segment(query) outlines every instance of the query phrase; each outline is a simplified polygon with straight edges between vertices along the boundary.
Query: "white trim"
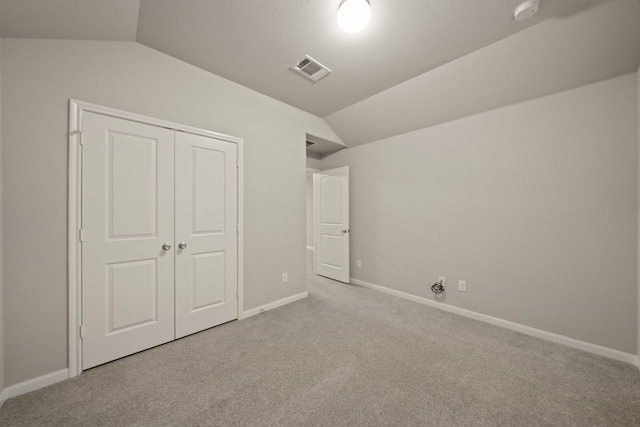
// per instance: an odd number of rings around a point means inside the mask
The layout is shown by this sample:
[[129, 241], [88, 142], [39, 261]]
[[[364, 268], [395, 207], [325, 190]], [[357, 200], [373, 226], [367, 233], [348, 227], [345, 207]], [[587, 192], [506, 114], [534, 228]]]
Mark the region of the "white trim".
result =
[[315, 252], [315, 247], [313, 246], [307, 246], [307, 248], [306, 246], [307, 250], [314, 250]]
[[239, 319], [240, 320], [248, 318], [259, 314], [285, 305], [308, 297], [308, 291], [306, 291], [301, 293], [284, 298], [259, 307], [254, 308], [243, 312]]
[[636, 356], [635, 359], [635, 363], [636, 367], [640, 370], [640, 356]]
[[237, 286], [237, 310], [239, 319], [243, 312], [244, 278], [243, 272], [244, 266], [244, 147], [242, 139], [202, 129], [98, 105], [70, 99], [69, 103], [68, 198], [68, 342], [69, 354], [68, 359], [69, 367], [66, 374], [69, 379], [82, 373], [82, 349], [79, 331], [81, 319], [81, 249], [78, 238], [78, 231], [81, 227], [81, 180], [82, 174], [81, 147], [82, 118], [84, 112], [89, 112], [203, 136], [237, 144], [238, 175], [238, 204], [237, 208], [238, 230], [237, 257], [238, 261]]
[[244, 309], [244, 143], [242, 139], [238, 139], [237, 143], [238, 145], [237, 159], [238, 163], [237, 186], [237, 225], [238, 229], [237, 242], [237, 302], [237, 318], [240, 319]]
[[[70, 99], [71, 106], [76, 105], [76, 108], [71, 108], [80, 112], [91, 112], [141, 123], [185, 132], [230, 142], [237, 143], [241, 143], [243, 139], [215, 132], [164, 120], [107, 107], [80, 101], [74, 99]], [[69, 131], [71, 132], [81, 130], [76, 128]]]
[[[313, 201], [313, 225], [314, 247], [321, 246], [317, 236], [318, 228], [317, 221], [320, 216], [318, 212], [319, 208], [319, 204], [317, 200], [319, 196], [319, 191], [318, 187], [320, 182], [318, 173], [313, 173], [312, 177]], [[317, 275], [318, 252], [314, 248], [313, 261], [313, 273]]]
[[2, 391], [2, 401], [28, 393], [65, 380], [69, 378], [69, 371], [67, 368], [22, 382], [6, 388]]
[[79, 327], [81, 319], [81, 287], [80, 283], [81, 253], [78, 237], [78, 230], [82, 227], [80, 209], [82, 165], [80, 152], [81, 148], [80, 136], [77, 132], [81, 130], [82, 116], [82, 109], [78, 103], [71, 100], [69, 106], [69, 122], [68, 179], [68, 302], [68, 343], [69, 347], [68, 360], [69, 377], [75, 377], [81, 373], [81, 349], [79, 331]]
[[438, 302], [382, 286], [373, 284], [359, 279], [351, 278], [351, 283], [356, 285], [375, 290], [418, 303], [442, 310], [511, 330], [581, 350], [620, 361], [636, 365], [639, 358], [635, 355], [606, 347], [538, 329], [465, 309]]

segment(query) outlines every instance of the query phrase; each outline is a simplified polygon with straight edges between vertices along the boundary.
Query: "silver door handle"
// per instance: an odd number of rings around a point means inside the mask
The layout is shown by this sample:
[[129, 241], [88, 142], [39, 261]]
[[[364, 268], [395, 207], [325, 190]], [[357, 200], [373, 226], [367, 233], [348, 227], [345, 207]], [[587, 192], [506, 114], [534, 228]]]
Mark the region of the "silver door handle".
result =
[[171, 245], [169, 243], [165, 243], [162, 245], [162, 249], [165, 251], [167, 251], [171, 249]]
[[180, 242], [178, 245], [179, 249], [183, 249], [187, 248], [187, 243], [185, 242]]

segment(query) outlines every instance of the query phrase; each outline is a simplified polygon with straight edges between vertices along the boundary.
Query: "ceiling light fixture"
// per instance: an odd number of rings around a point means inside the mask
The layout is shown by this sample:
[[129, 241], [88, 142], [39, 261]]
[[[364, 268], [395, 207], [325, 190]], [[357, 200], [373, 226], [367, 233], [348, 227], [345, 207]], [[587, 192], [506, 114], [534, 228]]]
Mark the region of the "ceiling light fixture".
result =
[[353, 33], [361, 31], [369, 22], [371, 15], [371, 8], [368, 0], [342, 0], [339, 6], [337, 17], [338, 24], [345, 32]]

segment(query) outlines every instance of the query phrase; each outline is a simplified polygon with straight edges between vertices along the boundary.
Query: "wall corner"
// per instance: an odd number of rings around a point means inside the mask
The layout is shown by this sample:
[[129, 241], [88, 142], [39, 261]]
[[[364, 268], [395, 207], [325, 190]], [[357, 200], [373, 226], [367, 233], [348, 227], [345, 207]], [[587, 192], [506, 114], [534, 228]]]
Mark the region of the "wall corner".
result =
[[637, 93], [636, 112], [637, 118], [636, 123], [637, 127], [638, 149], [638, 158], [636, 166], [636, 170], [638, 181], [638, 208], [637, 212], [638, 218], [638, 248], [637, 253], [636, 276], [638, 284], [637, 299], [637, 353], [636, 364], [640, 370], [640, 67], [636, 73], [637, 83], [636, 87]]
[[4, 299], [4, 292], [3, 279], [4, 275], [3, 271], [3, 235], [2, 231], [3, 219], [3, 204], [2, 155], [2, 89], [2, 81], [1, 77], [2, 73], [2, 62], [1, 58], [2, 46], [2, 40], [0, 37], [0, 407], [1, 407], [5, 397], [4, 390]]

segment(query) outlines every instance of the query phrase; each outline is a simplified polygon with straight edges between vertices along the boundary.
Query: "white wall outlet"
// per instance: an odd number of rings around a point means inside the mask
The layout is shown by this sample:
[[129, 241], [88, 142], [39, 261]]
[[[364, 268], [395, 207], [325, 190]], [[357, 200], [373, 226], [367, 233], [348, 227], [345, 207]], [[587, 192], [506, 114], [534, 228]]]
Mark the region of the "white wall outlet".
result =
[[356, 262], [357, 269], [358, 268], [362, 268], [362, 262], [359, 258]]
[[467, 292], [467, 282], [463, 280], [459, 280], [458, 283], [458, 290], [462, 292]]
[[283, 273], [282, 274], [282, 283], [287, 283], [288, 281], [288, 274], [289, 273], [285, 272]]
[[438, 282], [440, 282], [444, 288], [445, 285], [446, 287], [446, 280], [444, 276], [438, 276]]

